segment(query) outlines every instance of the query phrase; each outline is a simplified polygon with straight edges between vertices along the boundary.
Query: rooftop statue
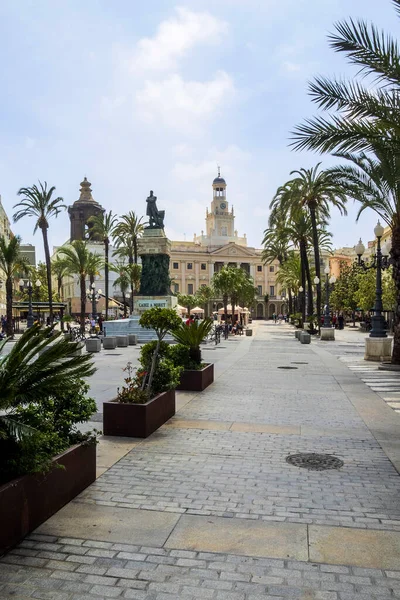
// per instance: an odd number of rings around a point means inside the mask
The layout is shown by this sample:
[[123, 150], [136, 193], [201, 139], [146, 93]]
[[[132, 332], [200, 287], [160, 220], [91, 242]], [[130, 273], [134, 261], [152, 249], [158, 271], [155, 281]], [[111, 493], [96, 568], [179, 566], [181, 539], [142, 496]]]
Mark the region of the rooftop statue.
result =
[[157, 197], [153, 195], [153, 191], [151, 189], [149, 197], [146, 198], [147, 206], [146, 214], [149, 218], [149, 223], [148, 228], [164, 229], [164, 219], [165, 211], [159, 211], [156, 204]]

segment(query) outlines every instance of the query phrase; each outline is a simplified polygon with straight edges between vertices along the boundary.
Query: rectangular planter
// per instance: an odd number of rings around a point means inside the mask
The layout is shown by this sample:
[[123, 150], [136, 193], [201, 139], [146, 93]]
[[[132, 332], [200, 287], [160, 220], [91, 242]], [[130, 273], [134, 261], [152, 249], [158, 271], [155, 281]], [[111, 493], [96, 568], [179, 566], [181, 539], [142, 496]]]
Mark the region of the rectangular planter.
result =
[[45, 474], [31, 474], [20, 477], [0, 486], [0, 513], [2, 517], [2, 526], [0, 530], [0, 555], [11, 549], [29, 533], [35, 529], [75, 497], [96, 479], [96, 444], [85, 445], [81, 444], [72, 447], [60, 455], [54, 458], [53, 462], [63, 466], [64, 468], [55, 467]]
[[184, 370], [181, 375], [180, 382], [176, 389], [183, 391], [202, 391], [214, 382], [214, 364], [211, 363], [206, 365], [203, 369], [199, 370]]
[[112, 401], [103, 403], [103, 435], [146, 438], [167, 421], [175, 415], [175, 390], [169, 390], [158, 395], [145, 404], [123, 403]]

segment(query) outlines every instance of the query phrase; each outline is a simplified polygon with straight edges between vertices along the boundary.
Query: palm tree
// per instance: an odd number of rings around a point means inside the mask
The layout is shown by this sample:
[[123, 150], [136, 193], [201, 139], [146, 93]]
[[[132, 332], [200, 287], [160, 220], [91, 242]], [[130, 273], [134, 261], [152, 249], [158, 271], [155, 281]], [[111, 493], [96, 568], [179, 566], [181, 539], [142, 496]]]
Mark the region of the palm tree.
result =
[[81, 331], [84, 332], [85, 326], [86, 291], [86, 280], [93, 265], [93, 256], [97, 256], [101, 261], [101, 257], [90, 252], [87, 248], [87, 243], [81, 240], [76, 240], [71, 243], [71, 246], [66, 246], [59, 249], [59, 253], [64, 261], [66, 266], [67, 273], [71, 275], [78, 275], [80, 288], [80, 304], [81, 308], [80, 313], [80, 323]]
[[289, 173], [296, 176], [287, 183], [279, 197], [280, 206], [284, 212], [298, 207], [305, 208], [309, 211], [311, 222], [312, 240], [314, 253], [315, 271], [320, 283], [316, 284], [316, 301], [318, 329], [321, 321], [321, 286], [320, 253], [318, 233], [320, 229], [320, 222], [322, 218], [325, 222], [329, 219], [331, 205], [339, 209], [340, 213], [346, 215], [347, 213], [345, 206], [347, 199], [342, 186], [337, 183], [335, 176], [328, 170], [319, 172], [320, 162], [313, 168], [296, 170]]
[[229, 299], [232, 293], [235, 289], [235, 285], [237, 278], [236, 268], [227, 266], [223, 266], [219, 272], [215, 273], [212, 279], [212, 286], [215, 291], [216, 295], [220, 295], [222, 298], [224, 309], [224, 313], [225, 323], [227, 323], [227, 307]]
[[[351, 187], [348, 194], [355, 198], [354, 189], [357, 180], [361, 179], [360, 196], [362, 205], [377, 211], [391, 228], [393, 244], [391, 252], [394, 279], [397, 291], [397, 303], [395, 319], [392, 362], [400, 365], [400, 196], [397, 183], [400, 179], [399, 163], [400, 151], [400, 52], [397, 42], [389, 35], [364, 21], [348, 21], [335, 25], [336, 33], [330, 36], [330, 43], [335, 51], [345, 53], [351, 63], [357, 65], [362, 76], [370, 76], [379, 85], [366, 87], [360, 80], [345, 81], [318, 77], [310, 85], [311, 95], [320, 108], [333, 112], [326, 118], [320, 117], [314, 118], [295, 128], [293, 135], [293, 145], [297, 150], [309, 149], [321, 152], [334, 152], [352, 161], [360, 169], [358, 178], [348, 172], [347, 185]], [[400, 16], [400, 0], [393, 0], [396, 11]], [[374, 179], [369, 179], [373, 173]]]
[[50, 323], [52, 324], [53, 320], [52, 278], [51, 275], [51, 263], [48, 236], [49, 220], [53, 217], [57, 217], [61, 210], [66, 208], [61, 197], [52, 198], [56, 188], [53, 186], [47, 189], [47, 181], [42, 184], [39, 180], [39, 186], [25, 187], [19, 189], [18, 195], [23, 197], [22, 201], [16, 204], [13, 208], [20, 208], [13, 216], [14, 223], [27, 216], [32, 217], [36, 220], [34, 230], [34, 234], [38, 228], [42, 231], [47, 274], [47, 281], [49, 300]]
[[[288, 290], [288, 294], [293, 294], [296, 299], [298, 297], [300, 281], [302, 276], [301, 271], [302, 266], [299, 253], [292, 250], [288, 253], [286, 261], [281, 265], [276, 276], [276, 282], [282, 287]], [[294, 312], [298, 312], [298, 307], [295, 306]], [[292, 314], [291, 309], [288, 314]]]
[[6, 336], [12, 338], [14, 334], [13, 327], [12, 307], [13, 297], [13, 281], [18, 275], [20, 271], [25, 271], [27, 266], [20, 253], [20, 248], [21, 238], [17, 236], [12, 237], [7, 244], [5, 236], [0, 236], [0, 269], [5, 273], [6, 297]]
[[124, 309], [124, 319], [127, 315], [127, 311], [126, 294], [130, 287], [130, 278], [127, 270], [127, 266], [123, 263], [117, 263], [110, 268], [115, 272], [119, 274], [119, 275], [115, 280], [113, 284], [114, 287], [119, 287], [123, 299]]
[[57, 293], [60, 301], [64, 300], [63, 299], [62, 287], [63, 279], [67, 274], [67, 270], [66, 266], [65, 261], [58, 257], [52, 260], [51, 266], [53, 275], [57, 278]]
[[103, 242], [104, 246], [104, 258], [105, 280], [105, 312], [106, 314], [105, 319], [107, 320], [108, 316], [109, 296], [109, 253], [110, 239], [113, 235], [114, 228], [118, 218], [110, 211], [107, 213], [103, 213], [90, 217], [88, 222], [91, 227], [91, 231], [95, 237]]
[[[138, 241], [143, 232], [144, 226], [142, 222], [142, 217], [138, 218], [136, 214], [132, 211], [129, 211], [128, 213], [122, 216], [119, 222], [115, 227], [114, 232], [117, 248], [115, 252], [116, 255], [123, 259], [126, 258], [129, 264], [138, 264]], [[131, 281], [131, 312], [133, 312], [134, 281]]]

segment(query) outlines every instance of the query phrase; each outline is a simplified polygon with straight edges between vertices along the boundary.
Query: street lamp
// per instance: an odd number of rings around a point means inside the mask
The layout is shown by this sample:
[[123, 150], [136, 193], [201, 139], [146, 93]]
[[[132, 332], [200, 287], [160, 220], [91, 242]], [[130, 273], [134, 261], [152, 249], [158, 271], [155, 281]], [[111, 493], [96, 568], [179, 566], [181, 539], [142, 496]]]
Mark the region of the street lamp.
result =
[[324, 270], [326, 278], [326, 301], [324, 317], [324, 321], [323, 328], [331, 328], [330, 317], [330, 310], [329, 301], [330, 289], [330, 285], [333, 285], [336, 281], [336, 277], [334, 276], [329, 277], [330, 269], [329, 265], [327, 265]]
[[361, 238], [355, 248], [356, 253], [358, 258], [356, 263], [365, 271], [372, 269], [376, 269], [376, 290], [375, 297], [374, 314], [371, 319], [372, 327], [369, 337], [374, 338], [386, 338], [387, 334], [385, 328], [385, 322], [383, 314], [382, 293], [382, 271], [388, 268], [391, 264], [391, 260], [388, 255], [390, 251], [390, 245], [387, 241], [381, 248], [381, 239], [384, 233], [384, 229], [379, 221], [374, 229], [374, 233], [377, 239], [377, 248], [376, 253], [372, 256], [369, 265], [361, 258], [365, 250]]
[[34, 320], [33, 314], [32, 311], [32, 284], [29, 278], [26, 283], [26, 285], [24, 279], [20, 279], [19, 284], [20, 288], [25, 289], [23, 288], [27, 287], [28, 295], [28, 307], [27, 324], [27, 328], [31, 328], [33, 326]]
[[[125, 298], [128, 302], [128, 306], [130, 309], [130, 297], [131, 297], [130, 293], [126, 293], [125, 296]], [[125, 302], [124, 304], [124, 317], [126, 317], [127, 310], [127, 306]]]
[[[40, 279], [37, 279], [35, 283], [35, 287], [38, 288], [38, 299], [39, 297], [40, 288], [42, 284], [42, 283]], [[39, 298], [37, 301], [37, 319], [40, 324], [39, 313]]]
[[100, 289], [99, 288], [96, 295], [96, 286], [94, 282], [90, 285], [92, 286], [86, 290], [88, 298], [92, 303], [92, 316], [94, 320], [96, 317], [96, 303], [100, 298], [102, 294], [102, 290]]

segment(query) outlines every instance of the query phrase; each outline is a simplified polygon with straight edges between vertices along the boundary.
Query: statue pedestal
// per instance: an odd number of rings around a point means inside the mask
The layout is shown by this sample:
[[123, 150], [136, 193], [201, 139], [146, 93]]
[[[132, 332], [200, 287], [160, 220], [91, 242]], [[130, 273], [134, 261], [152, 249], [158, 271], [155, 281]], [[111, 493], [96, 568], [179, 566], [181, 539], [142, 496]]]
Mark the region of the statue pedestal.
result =
[[169, 265], [170, 259], [171, 243], [166, 236], [163, 229], [149, 227], [144, 229], [143, 235], [138, 242], [138, 250], [141, 257], [142, 265], [142, 270], [140, 288], [140, 295], [149, 299], [163, 299], [159, 297], [169, 297], [171, 294], [170, 288]]
[[134, 312], [136, 315], [140, 315], [147, 310], [154, 307], [167, 308], [175, 308], [178, 304], [176, 296], [135, 296]]

